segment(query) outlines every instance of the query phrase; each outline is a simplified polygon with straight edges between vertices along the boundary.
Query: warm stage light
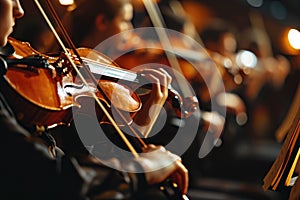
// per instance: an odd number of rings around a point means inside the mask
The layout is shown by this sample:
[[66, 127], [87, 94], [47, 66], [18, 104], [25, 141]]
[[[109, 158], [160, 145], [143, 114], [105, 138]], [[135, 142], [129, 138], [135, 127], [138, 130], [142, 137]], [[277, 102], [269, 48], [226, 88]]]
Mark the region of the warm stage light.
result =
[[298, 30], [294, 29], [290, 29], [288, 33], [288, 40], [290, 45], [295, 49], [299, 50], [300, 48], [300, 32]]
[[63, 5], [67, 6], [70, 5], [74, 4], [74, 0], [59, 0], [60, 4]]

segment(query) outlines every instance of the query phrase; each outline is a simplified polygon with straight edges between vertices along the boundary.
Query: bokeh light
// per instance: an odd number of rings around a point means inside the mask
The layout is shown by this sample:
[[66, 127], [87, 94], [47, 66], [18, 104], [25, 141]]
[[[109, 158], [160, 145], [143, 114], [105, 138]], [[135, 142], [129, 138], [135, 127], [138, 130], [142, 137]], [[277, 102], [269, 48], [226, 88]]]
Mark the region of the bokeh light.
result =
[[294, 29], [290, 29], [288, 33], [288, 40], [290, 45], [295, 49], [299, 50], [300, 48], [300, 32], [298, 30]]
[[74, 0], [59, 0], [60, 4], [63, 5], [70, 5], [74, 4]]

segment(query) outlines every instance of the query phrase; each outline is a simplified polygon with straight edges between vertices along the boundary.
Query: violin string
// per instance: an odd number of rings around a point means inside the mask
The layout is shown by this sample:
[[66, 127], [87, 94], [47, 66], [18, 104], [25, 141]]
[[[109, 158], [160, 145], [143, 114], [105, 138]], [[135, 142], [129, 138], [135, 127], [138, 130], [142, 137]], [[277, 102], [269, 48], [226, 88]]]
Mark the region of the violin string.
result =
[[113, 126], [123, 141], [131, 152], [135, 158], [138, 158], [139, 156], [137, 152], [129, 141], [119, 127], [113, 118], [109, 113], [102, 103], [100, 101], [96, 95], [92, 90], [90, 85], [87, 82], [70, 56], [68, 51], [67, 50], [67, 49], [58, 35], [58, 34], [47, 16], [43, 9], [38, 0], [34, 0], [38, 8], [54, 35], [58, 41], [66, 56], [68, 60], [71, 64], [73, 68], [81, 79], [84, 84], [89, 90], [90, 93], [99, 106]]

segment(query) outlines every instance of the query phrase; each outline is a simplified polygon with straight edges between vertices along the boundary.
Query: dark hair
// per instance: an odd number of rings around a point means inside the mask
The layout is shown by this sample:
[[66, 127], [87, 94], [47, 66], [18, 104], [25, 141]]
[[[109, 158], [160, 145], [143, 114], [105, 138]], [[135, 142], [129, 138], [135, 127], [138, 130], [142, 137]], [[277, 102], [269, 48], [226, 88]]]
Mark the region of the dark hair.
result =
[[99, 13], [104, 14], [106, 20], [111, 20], [115, 18], [124, 4], [130, 2], [129, 0], [100, 0], [102, 1], [96, 0], [75, 0], [76, 8], [68, 13], [65, 19], [66, 26], [72, 34], [72, 38], [75, 45], [79, 45], [81, 41], [95, 26], [94, 22], [96, 18]]

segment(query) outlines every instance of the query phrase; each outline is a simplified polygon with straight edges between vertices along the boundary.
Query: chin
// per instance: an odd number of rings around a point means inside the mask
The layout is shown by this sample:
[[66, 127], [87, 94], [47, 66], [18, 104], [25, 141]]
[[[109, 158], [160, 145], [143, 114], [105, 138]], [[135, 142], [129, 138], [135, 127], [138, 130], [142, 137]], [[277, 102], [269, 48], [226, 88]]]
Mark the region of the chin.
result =
[[2, 47], [6, 45], [7, 43], [7, 38], [1, 38], [0, 41], [0, 47]]

